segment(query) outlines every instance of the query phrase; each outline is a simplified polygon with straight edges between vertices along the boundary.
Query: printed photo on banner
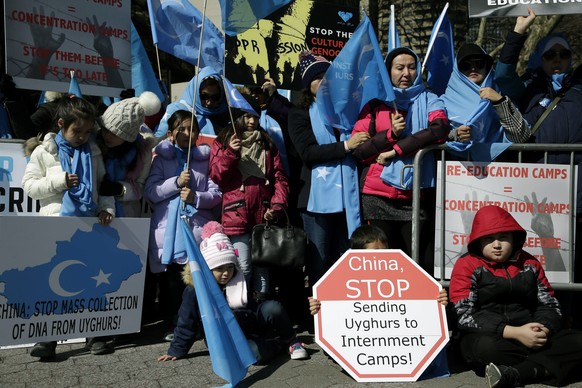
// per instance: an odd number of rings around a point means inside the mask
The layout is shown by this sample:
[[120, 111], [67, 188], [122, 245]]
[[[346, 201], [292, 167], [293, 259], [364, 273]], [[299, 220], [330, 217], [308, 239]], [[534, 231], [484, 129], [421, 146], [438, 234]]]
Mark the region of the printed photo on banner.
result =
[[3, 248], [0, 254], [0, 345], [13, 345], [74, 338], [115, 335], [140, 331], [143, 290], [145, 275], [147, 246], [149, 229], [149, 219], [125, 218], [117, 219], [109, 226], [99, 225], [96, 218], [66, 217], [0, 217], [0, 243]]
[[[444, 202], [441, 196], [441, 191], [437, 189], [436, 227], [435, 238], [435, 267], [434, 274], [437, 278], [441, 277], [441, 255], [444, 250], [445, 266], [445, 278], [449, 279], [455, 261], [463, 254], [467, 252], [467, 245], [474, 215], [482, 206], [497, 205], [508, 211], [527, 232], [524, 248], [541, 262], [548, 278], [552, 282], [568, 282], [571, 269], [570, 256], [573, 251], [571, 216], [576, 213], [575, 182], [576, 172], [572, 172], [569, 165], [514, 163], [494, 163], [448, 162], [444, 166], [440, 161], [437, 168], [438, 186], [442, 185], [441, 170], [445, 168], [445, 183]], [[444, 245], [440, 242], [444, 229]], [[440, 221], [444, 211], [444, 226]]]
[[18, 88], [37, 90], [68, 91], [72, 70], [79, 84], [83, 95], [118, 95], [123, 90], [131, 87], [131, 0], [118, 0], [102, 2], [44, 2], [37, 0], [5, 0], [6, 69]]
[[532, 7], [537, 15], [582, 14], [582, 3], [578, 0], [562, 0], [558, 1], [534, 0], [469, 0], [469, 17], [479, 18], [486, 17], [505, 17], [526, 16], [528, 13], [528, 7]]
[[432, 377], [448, 374], [448, 367], [439, 368], [443, 350], [448, 342], [449, 334], [444, 306], [437, 301], [442, 286], [415, 262], [400, 250], [366, 250], [350, 249], [340, 258], [313, 287], [313, 295], [322, 305], [315, 317], [315, 341], [358, 382], [380, 382], [415, 381], [427, 371]]
[[23, 153], [23, 141], [17, 140], [0, 140], [0, 216], [25, 215], [36, 215], [40, 209], [40, 204], [38, 200], [34, 200], [26, 195], [21, 185], [27, 161]]
[[235, 36], [226, 36], [225, 73], [229, 80], [236, 84], [262, 84], [265, 78], [269, 77], [274, 79], [280, 89], [301, 90], [301, 80], [298, 63], [300, 52], [307, 50], [331, 60], [337, 56], [359, 23], [359, 13], [357, 8], [341, 6], [315, 0], [296, 0], [273, 13], [267, 18], [259, 20], [255, 25], [245, 32]]

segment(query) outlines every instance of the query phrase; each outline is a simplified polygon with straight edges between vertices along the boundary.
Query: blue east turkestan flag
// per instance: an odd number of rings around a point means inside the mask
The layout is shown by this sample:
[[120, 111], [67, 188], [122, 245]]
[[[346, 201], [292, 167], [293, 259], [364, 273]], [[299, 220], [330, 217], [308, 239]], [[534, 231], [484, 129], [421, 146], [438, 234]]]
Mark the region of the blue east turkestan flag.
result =
[[192, 274], [207, 344], [214, 373], [234, 386], [246, 376], [249, 366], [257, 361], [224, 296], [201, 253], [195, 241], [191, 228], [186, 220], [182, 218], [181, 227]]
[[241, 33], [252, 27], [258, 20], [262, 19], [278, 9], [290, 3], [293, 0], [219, 0], [222, 12], [223, 28], [226, 34], [233, 36]]
[[75, 73], [72, 69], [70, 72], [71, 79], [68, 92], [70, 94], [72, 94], [80, 98], [82, 97], [82, 93], [81, 92], [80, 87], [75, 76]]
[[395, 9], [394, 5], [390, 5], [390, 14], [388, 34], [388, 53], [392, 51], [393, 49], [401, 47], [400, 39], [399, 34], [395, 20]]
[[166, 99], [161, 89], [140, 37], [133, 23], [131, 24], [132, 74], [132, 87], [135, 91], [135, 96], [140, 96], [145, 91], [149, 91], [155, 93], [162, 102]]
[[439, 96], [445, 92], [453, 68], [454, 52], [454, 44], [451, 24], [447, 14], [448, 2], [433, 27], [425, 59], [422, 67], [427, 69], [427, 82], [431, 90]]
[[256, 116], [260, 118], [260, 112], [256, 112], [241, 94], [232, 84], [226, 77], [222, 77], [223, 79], [224, 88], [228, 97], [229, 107], [236, 108]]
[[[220, 31], [208, 18], [204, 18], [204, 29], [202, 43], [200, 41], [200, 35], [203, 17], [202, 13], [187, 0], [148, 0], [148, 4], [153, 41], [160, 49], [200, 68], [210, 66], [222, 73], [224, 65], [224, 36]], [[201, 55], [198, 59], [200, 44], [202, 44]]]
[[395, 97], [391, 82], [379, 47], [377, 38], [368, 17], [366, 15], [346, 44], [342, 49], [325, 74], [317, 94], [316, 102], [325, 124], [351, 132], [360, 112], [366, 103], [375, 98], [386, 102], [394, 101]]

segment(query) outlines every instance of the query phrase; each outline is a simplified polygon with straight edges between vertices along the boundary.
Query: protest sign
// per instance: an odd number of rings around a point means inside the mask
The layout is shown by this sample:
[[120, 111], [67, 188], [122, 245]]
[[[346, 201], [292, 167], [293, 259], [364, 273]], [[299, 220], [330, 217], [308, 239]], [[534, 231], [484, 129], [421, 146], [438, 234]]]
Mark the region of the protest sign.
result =
[[[440, 277], [441, 270], [440, 259], [443, 249], [445, 256], [445, 277], [449, 278], [456, 259], [466, 252], [466, 247], [475, 213], [483, 206], [498, 205], [507, 210], [527, 232], [527, 236], [524, 248], [542, 263], [551, 282], [569, 282], [570, 263], [567, 259], [573, 244], [570, 238], [571, 229], [570, 218], [576, 211], [571, 205], [575, 206], [575, 186], [576, 182], [569, 165], [509, 163], [447, 162], [445, 168], [440, 161], [437, 168], [438, 186], [442, 185], [441, 172], [444, 167], [445, 184], [444, 201], [441, 195], [441, 191], [437, 189], [436, 229], [435, 234], [435, 276]], [[444, 211], [444, 226], [440, 220]], [[444, 245], [440, 239], [444, 233]]]
[[0, 345], [13, 345], [74, 338], [115, 335], [140, 331], [143, 292], [149, 227], [149, 219], [125, 218], [115, 219], [109, 227], [98, 224], [96, 217], [46, 217], [18, 216], [14, 217], [0, 217], [0, 244], [2, 248], [0, 255]]
[[244, 33], [234, 36], [226, 36], [225, 74], [232, 83], [245, 85], [260, 84], [268, 77], [273, 78], [278, 87], [283, 89], [298, 90], [302, 88], [299, 67], [299, 55], [302, 51], [309, 50], [330, 60], [337, 56], [359, 23], [359, 12], [356, 8], [321, 2], [316, 0], [296, 0], [272, 14], [267, 18], [259, 20], [256, 24]]
[[5, 0], [6, 69], [18, 88], [37, 90], [69, 91], [70, 74], [73, 70], [83, 95], [111, 96], [118, 95], [124, 89], [131, 88], [131, 0], [83, 2], [44, 2], [37, 0]]
[[40, 209], [40, 203], [27, 196], [21, 186], [21, 184], [27, 162], [23, 152], [23, 142], [18, 140], [2, 140], [0, 143], [0, 216], [13, 215], [36, 215]]
[[506, 17], [527, 16], [528, 12], [528, 7], [532, 7], [536, 15], [552, 15], [561, 14], [565, 15], [572, 14], [578, 14], [582, 13], [582, 3], [578, 0], [485, 0], [469, 0], [469, 17], [479, 18], [486, 17]]
[[321, 309], [315, 317], [315, 341], [356, 380], [360, 382], [401, 381], [415, 381], [445, 346], [449, 337], [444, 307], [436, 300], [442, 287], [416, 263], [400, 250], [348, 250], [314, 286], [314, 297], [321, 301]]

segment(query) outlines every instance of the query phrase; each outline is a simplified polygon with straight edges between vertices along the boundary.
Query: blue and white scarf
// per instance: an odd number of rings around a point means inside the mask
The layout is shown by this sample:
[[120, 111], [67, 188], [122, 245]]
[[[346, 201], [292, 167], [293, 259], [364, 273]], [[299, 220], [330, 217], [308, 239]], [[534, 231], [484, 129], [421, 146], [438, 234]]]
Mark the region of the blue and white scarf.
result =
[[64, 138], [60, 130], [54, 139], [58, 149], [58, 156], [62, 169], [69, 174], [77, 174], [80, 183], [77, 186], [70, 188], [64, 192], [60, 214], [62, 216], [76, 216], [87, 217], [96, 216], [97, 204], [93, 201], [92, 194], [92, 186], [93, 182], [92, 175], [92, 158], [90, 144], [88, 142], [76, 148], [72, 147]]
[[445, 104], [451, 125], [455, 128], [462, 125], [471, 126], [471, 140], [467, 142], [446, 142], [453, 154], [463, 157], [470, 155], [472, 160], [488, 162], [494, 159], [512, 144], [504, 135], [504, 129], [500, 124], [498, 116], [489, 100], [480, 98], [479, 92], [481, 88], [488, 87], [498, 90], [494, 82], [494, 71], [492, 67], [480, 86], [476, 84], [459, 70], [455, 60], [453, 70], [446, 91], [441, 97]]
[[[179, 226], [180, 219], [183, 217], [188, 218], [193, 216], [198, 211], [193, 205], [185, 203], [181, 200], [180, 192], [168, 203], [168, 214], [162, 252], [161, 263], [166, 265], [175, 262], [183, 264], [187, 261], [187, 255], [184, 236], [182, 231]], [[179, 176], [181, 172], [185, 170], [187, 166], [186, 161], [187, 153], [176, 145], [174, 145], [176, 158], [178, 162], [175, 176]]]
[[[311, 187], [309, 195], [307, 210], [316, 213], [335, 213], [342, 212], [345, 208], [349, 236], [361, 223], [359, 193], [359, 188], [356, 163], [349, 154], [341, 160], [336, 160], [312, 166], [311, 179]], [[312, 103], [309, 109], [312, 129], [319, 145], [337, 143], [334, 133], [334, 129], [326, 125], [321, 118], [317, 104]], [[349, 137], [350, 133], [342, 131], [340, 135], [340, 141], [346, 141]]]
[[282, 130], [278, 122], [267, 114], [266, 111], [261, 111], [260, 121], [259, 122], [261, 127], [269, 134], [278, 150], [283, 163], [286, 174], [290, 177], [290, 171], [286, 149], [285, 142]]
[[[444, 105], [440, 99], [434, 94], [426, 90], [422, 78], [420, 71], [418, 71], [417, 76], [412, 86], [405, 89], [394, 87], [394, 91], [396, 98], [396, 104], [399, 111], [407, 111], [406, 118], [405, 129], [400, 138], [406, 137], [428, 127], [428, 113], [437, 110], [444, 110]], [[413, 168], [403, 168], [407, 165], [413, 166], [414, 155], [410, 156], [396, 156], [390, 160], [390, 163], [384, 167], [380, 176], [385, 183], [402, 190], [411, 190], [413, 183]], [[423, 159], [421, 175], [421, 188], [434, 187], [435, 183], [434, 174], [434, 158], [431, 153]], [[417, 69], [421, 69], [419, 60], [416, 56]]]

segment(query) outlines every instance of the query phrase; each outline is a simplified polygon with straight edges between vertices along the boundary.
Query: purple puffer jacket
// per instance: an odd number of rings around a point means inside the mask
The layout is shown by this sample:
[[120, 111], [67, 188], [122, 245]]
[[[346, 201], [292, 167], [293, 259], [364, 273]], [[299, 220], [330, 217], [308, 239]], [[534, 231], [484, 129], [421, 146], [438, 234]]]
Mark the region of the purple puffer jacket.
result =
[[[153, 273], [164, 272], [166, 266], [161, 263], [161, 259], [168, 214], [168, 203], [179, 194], [180, 190], [176, 184], [176, 180], [183, 166], [179, 166], [174, 145], [169, 140], [164, 140], [157, 145], [154, 151], [156, 155], [153, 160], [150, 172], [145, 185], [144, 196], [152, 208], [152, 214], [150, 228], [149, 249], [148, 253], [150, 268]], [[189, 220], [198, 244], [202, 241], [200, 235], [204, 224], [216, 218], [213, 214], [212, 209], [220, 204], [222, 199], [222, 193], [219, 187], [208, 176], [209, 167], [210, 147], [206, 145], [191, 148], [189, 168], [190, 172], [190, 188], [196, 192], [197, 201], [195, 205], [197, 211]]]

